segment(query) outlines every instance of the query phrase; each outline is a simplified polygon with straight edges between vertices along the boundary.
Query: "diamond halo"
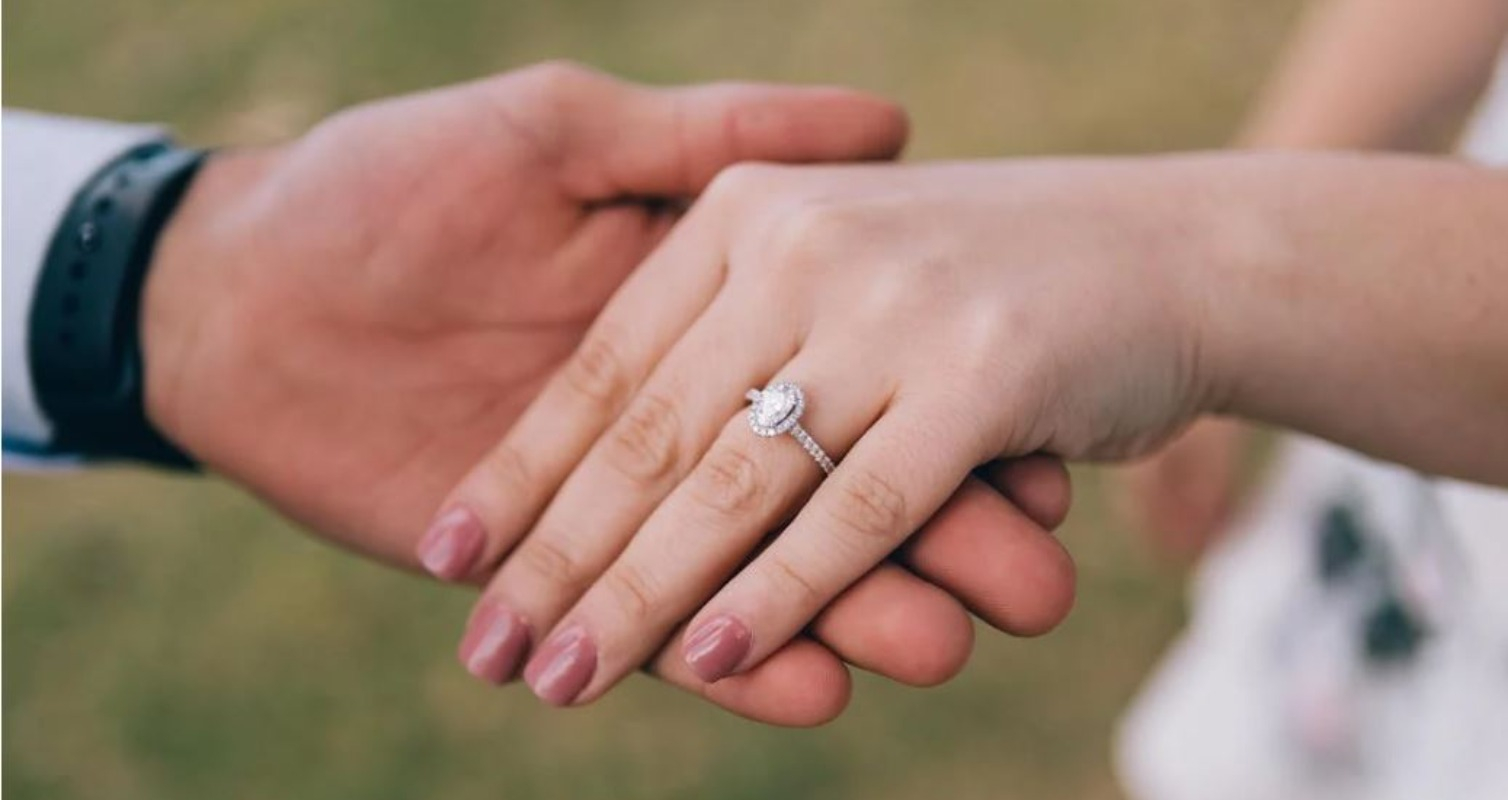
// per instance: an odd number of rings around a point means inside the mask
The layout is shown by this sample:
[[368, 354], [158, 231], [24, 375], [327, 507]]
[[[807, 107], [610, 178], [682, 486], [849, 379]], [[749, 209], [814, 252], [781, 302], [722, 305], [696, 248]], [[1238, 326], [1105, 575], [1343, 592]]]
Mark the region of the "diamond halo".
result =
[[748, 411], [748, 422], [754, 433], [762, 437], [770, 438], [789, 433], [816, 463], [825, 475], [830, 474], [836, 469], [836, 464], [799, 423], [805, 408], [805, 398], [800, 386], [790, 382], [778, 382], [761, 389], [751, 389], [745, 395], [750, 404]]

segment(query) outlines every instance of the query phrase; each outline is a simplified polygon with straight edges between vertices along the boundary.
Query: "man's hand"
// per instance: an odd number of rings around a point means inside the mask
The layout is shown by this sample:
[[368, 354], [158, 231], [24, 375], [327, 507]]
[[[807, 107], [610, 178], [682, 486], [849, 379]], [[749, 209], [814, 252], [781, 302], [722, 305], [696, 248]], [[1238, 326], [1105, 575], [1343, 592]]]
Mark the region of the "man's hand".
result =
[[[226, 152], [211, 158], [162, 239], [143, 301], [148, 412], [166, 435], [211, 468], [246, 486], [288, 515], [352, 549], [412, 568], [419, 535], [447, 489], [507, 430], [627, 274], [650, 252], [687, 204], [724, 166], [747, 159], [791, 162], [890, 158], [904, 145], [906, 119], [893, 105], [849, 91], [726, 85], [664, 90], [636, 87], [577, 67], [552, 64], [340, 113], [292, 144], [267, 150]], [[939, 589], [896, 567], [835, 604], [817, 631], [845, 659], [912, 683], [936, 682], [962, 667], [972, 639], [963, 606]], [[1038, 525], [1057, 525], [1068, 501], [1061, 465], [1036, 465], [1013, 481], [1032, 522], [990, 491], [963, 497], [951, 529], [936, 538], [931, 557], [977, 608], [998, 603], [993, 570], [1036, 548], [1062, 552]], [[714, 688], [713, 699], [741, 713], [790, 725], [822, 721], [841, 709], [848, 688], [846, 671], [832, 653], [808, 639], [788, 648], [761, 672]], [[480, 582], [493, 568], [460, 547], [434, 553], [442, 577]], [[673, 659], [666, 679], [708, 692]], [[1045, 598], [1049, 616], [1067, 609], [1064, 598]]]
[[252, 488], [290, 516], [364, 552], [407, 563], [415, 535], [443, 491], [509, 424], [546, 375], [569, 352], [607, 297], [662, 236], [677, 212], [723, 165], [746, 158], [793, 161], [891, 157], [905, 140], [905, 120], [891, 105], [849, 92], [724, 86], [658, 92], [623, 84], [577, 67], [550, 64], [416, 96], [372, 104], [338, 114], [290, 145], [269, 150], [225, 153], [211, 160], [165, 235], [144, 296], [148, 414], [170, 438], [218, 471]]

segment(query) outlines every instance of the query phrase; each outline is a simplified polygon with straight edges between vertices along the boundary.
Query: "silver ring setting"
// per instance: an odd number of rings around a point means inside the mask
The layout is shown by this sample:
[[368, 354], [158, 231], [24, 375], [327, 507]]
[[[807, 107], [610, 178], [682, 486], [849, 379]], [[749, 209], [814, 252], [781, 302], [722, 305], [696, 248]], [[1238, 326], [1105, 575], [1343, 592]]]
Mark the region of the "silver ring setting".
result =
[[756, 435], [768, 438], [790, 433], [826, 474], [831, 474], [836, 467], [835, 463], [798, 422], [805, 409], [805, 399], [803, 391], [797, 384], [789, 382], [776, 382], [762, 389], [751, 389], [745, 394], [751, 405], [748, 410], [748, 419], [750, 427]]

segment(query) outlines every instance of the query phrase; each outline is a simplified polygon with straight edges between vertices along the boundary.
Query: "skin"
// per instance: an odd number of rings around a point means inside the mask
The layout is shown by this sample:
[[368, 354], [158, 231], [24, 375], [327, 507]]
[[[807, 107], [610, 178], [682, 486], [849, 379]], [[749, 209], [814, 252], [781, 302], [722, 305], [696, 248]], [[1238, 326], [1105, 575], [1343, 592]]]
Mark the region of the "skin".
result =
[[[982, 461], [1041, 450], [1069, 459], [1118, 459], [1149, 453], [1203, 413], [1225, 413], [1301, 430], [1431, 472], [1508, 484], [1508, 240], [1508, 175], [1449, 162], [1399, 158], [1265, 154], [851, 167], [740, 166], [728, 171], [607, 307], [577, 353], [604, 378], [601, 403], [573, 403], [567, 379], [546, 386], [538, 402], [560, 435], [540, 432], [547, 416], [532, 411], [454, 492], [447, 505], [474, 510], [489, 535], [515, 547], [483, 595], [545, 634], [524, 671], [535, 692], [553, 704], [583, 703], [600, 696], [688, 618], [682, 655], [709, 682], [753, 668], [803, 628], [819, 609], [903, 543]], [[811, 393], [804, 425], [843, 463], [824, 482], [795, 443], [756, 438], [738, 415], [745, 389], [793, 379]], [[538, 465], [499, 482], [496, 457]], [[748, 560], [769, 529], [790, 519], [782, 534]], [[1017, 570], [1010, 582], [1032, 584], [1045, 576]]]
[[1205, 418], [1194, 423], [1188, 430], [1152, 454], [1124, 467], [1115, 489], [1116, 511], [1130, 523], [1157, 555], [1176, 565], [1192, 564], [1206, 550], [1238, 507], [1237, 489], [1241, 478], [1241, 463], [1250, 443], [1250, 431], [1243, 421], [1221, 418]]
[[[418, 568], [419, 536], [450, 486], [503, 434], [577, 345], [601, 307], [712, 178], [731, 163], [751, 159], [787, 162], [886, 159], [901, 150], [906, 118], [890, 103], [849, 91], [740, 85], [649, 90], [570, 65], [547, 64], [470, 83], [339, 113], [294, 142], [264, 150], [224, 151], [210, 159], [160, 240], [142, 299], [147, 414], [166, 435], [206, 464], [331, 541], [399, 566]], [[1069, 499], [1063, 465], [1038, 457], [1000, 467], [990, 478], [1008, 497], [977, 482], [958, 494], [911, 556], [918, 572], [884, 564], [823, 612], [811, 630], [743, 679], [706, 686], [676, 657], [640, 659], [662, 678], [743, 715], [780, 724], [809, 725], [833, 718], [849, 700], [849, 663], [910, 683], [935, 683], [960, 670], [973, 642], [967, 607], [998, 608], [1003, 595], [975, 565], [1053, 564], [1062, 583], [1023, 613], [1030, 628], [1048, 628], [1065, 614], [1072, 595], [1072, 566], [1047, 529], [1061, 523]], [[478, 562], [443, 576], [472, 584], [486, 581], [495, 565]], [[535, 434], [559, 435], [545, 417], [536, 415]]]
[[[1247, 148], [1297, 150], [1432, 150], [1444, 143], [1484, 87], [1508, 33], [1508, 5], [1498, 0], [1331, 0], [1314, 4], [1237, 143]], [[1235, 509], [1240, 466], [1252, 441], [1246, 426], [1235, 419], [1201, 420], [1171, 444], [1126, 470], [1120, 483], [1120, 510], [1159, 551], [1177, 561], [1190, 561], [1201, 554]]]

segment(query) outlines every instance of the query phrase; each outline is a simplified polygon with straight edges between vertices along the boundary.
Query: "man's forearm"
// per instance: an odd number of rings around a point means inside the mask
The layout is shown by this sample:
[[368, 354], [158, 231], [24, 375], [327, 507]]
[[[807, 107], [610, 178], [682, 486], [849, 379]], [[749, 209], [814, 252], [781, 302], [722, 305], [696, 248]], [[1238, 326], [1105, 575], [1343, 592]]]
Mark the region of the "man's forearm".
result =
[[3, 185], [7, 210], [4, 220], [4, 431], [8, 465], [14, 452], [53, 455], [53, 425], [39, 403], [29, 358], [29, 326], [45, 256], [75, 194], [104, 166], [133, 147], [165, 138], [165, 132], [155, 127], [102, 122], [9, 109], [5, 111], [4, 151], [13, 168]]
[[1209, 206], [1220, 215], [1213, 266], [1195, 265], [1195, 284], [1202, 287], [1205, 353], [1224, 411], [1302, 430], [1429, 471], [1508, 485], [1508, 174], [1444, 161], [1397, 157], [1260, 155], [1212, 158], [1206, 163]]

